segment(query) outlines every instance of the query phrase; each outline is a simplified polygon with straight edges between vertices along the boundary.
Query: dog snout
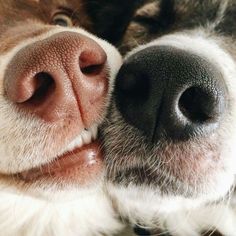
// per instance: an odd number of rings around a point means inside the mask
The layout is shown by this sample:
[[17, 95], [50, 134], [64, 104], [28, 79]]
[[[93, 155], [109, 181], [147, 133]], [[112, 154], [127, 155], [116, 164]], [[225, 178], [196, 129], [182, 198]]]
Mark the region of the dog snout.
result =
[[6, 71], [4, 81], [5, 89], [7, 98], [17, 105], [21, 109], [28, 113], [32, 113], [38, 117], [48, 122], [52, 122], [60, 120], [66, 117], [80, 116], [85, 126], [89, 126], [97, 117], [103, 105], [107, 94], [108, 86], [108, 81], [106, 73], [107, 69], [107, 56], [104, 50], [92, 39], [78, 33], [68, 32], [61, 32], [43, 40], [34, 43], [21, 49], [14, 57], [9, 64]]
[[143, 133], [150, 140], [156, 142], [162, 138], [174, 140], [185, 140], [196, 137], [206, 136], [215, 131], [220, 124], [221, 119], [224, 115], [227, 104], [227, 90], [222, 76], [219, 69], [212, 63], [202, 57], [187, 51], [168, 46], [151, 46], [140, 51], [130, 56], [126, 61], [119, 72], [115, 87], [115, 97], [117, 106], [124, 119]]

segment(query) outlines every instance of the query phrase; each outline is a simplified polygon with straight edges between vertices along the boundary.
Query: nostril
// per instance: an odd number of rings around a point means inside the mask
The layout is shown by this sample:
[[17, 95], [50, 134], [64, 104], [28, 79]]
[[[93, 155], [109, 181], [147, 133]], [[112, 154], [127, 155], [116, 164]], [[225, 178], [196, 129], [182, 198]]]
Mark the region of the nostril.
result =
[[91, 66], [81, 67], [81, 69], [82, 73], [88, 76], [93, 76], [97, 75], [101, 73], [104, 67], [104, 65], [89, 65]]
[[105, 67], [106, 59], [106, 54], [100, 54], [96, 55], [96, 53], [94, 54], [93, 52], [85, 51], [86, 52], [82, 52], [79, 58], [79, 63], [80, 69], [83, 74], [87, 76], [95, 76], [101, 74]]
[[55, 88], [55, 82], [52, 76], [48, 73], [44, 72], [40, 72], [35, 75], [32, 81], [33, 89], [31, 97], [29, 97], [27, 101], [24, 102], [32, 104], [38, 104], [43, 103], [45, 99], [47, 99], [50, 93], [52, 93]]
[[216, 115], [213, 108], [215, 104], [215, 100], [213, 96], [200, 88], [196, 87], [191, 87], [186, 90], [181, 96], [179, 100], [179, 108], [183, 115], [189, 120], [194, 123], [204, 123], [210, 121], [214, 119]]

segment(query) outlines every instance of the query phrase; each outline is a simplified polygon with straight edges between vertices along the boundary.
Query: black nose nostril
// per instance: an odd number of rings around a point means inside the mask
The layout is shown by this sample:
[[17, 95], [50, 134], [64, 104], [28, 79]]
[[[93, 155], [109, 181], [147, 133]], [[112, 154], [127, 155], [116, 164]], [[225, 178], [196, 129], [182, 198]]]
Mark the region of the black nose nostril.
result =
[[214, 120], [216, 114], [215, 113], [212, 109], [214, 106], [214, 98], [208, 93], [197, 87], [191, 87], [184, 91], [179, 100], [179, 108], [183, 115], [190, 121], [194, 123], [205, 123], [209, 121]]
[[40, 72], [35, 75], [32, 82], [32, 94], [30, 98], [26, 101], [25, 102], [32, 104], [38, 104], [42, 103], [55, 88], [55, 82], [52, 76], [49, 74], [45, 72]]

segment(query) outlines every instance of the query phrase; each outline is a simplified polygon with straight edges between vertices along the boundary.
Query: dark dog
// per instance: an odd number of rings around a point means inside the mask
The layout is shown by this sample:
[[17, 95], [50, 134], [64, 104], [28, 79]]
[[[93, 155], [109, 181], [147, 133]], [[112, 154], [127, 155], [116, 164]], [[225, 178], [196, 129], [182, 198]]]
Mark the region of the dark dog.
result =
[[202, 1], [188, 0], [151, 0], [142, 2], [135, 14], [125, 34], [120, 48], [126, 58], [116, 80], [115, 90], [107, 122], [104, 126], [107, 172], [110, 194], [121, 215], [128, 218], [132, 223], [139, 223], [169, 231], [172, 235], [189, 236], [199, 235], [202, 231], [216, 229], [224, 235], [236, 236], [236, 212], [234, 202], [234, 196], [231, 191], [235, 182], [236, 164], [236, 79], [236, 45], [235, 41], [236, 33], [236, 2], [232, 0], [206, 0]]
[[102, 185], [103, 173], [103, 160], [97, 135], [98, 125], [102, 122], [105, 115], [114, 76], [121, 64], [121, 58], [117, 50], [106, 42], [85, 31], [81, 27], [94, 31], [83, 0], [72, 0], [68, 1], [58, 0], [0, 0], [0, 119], [0, 220], [0, 234], [8, 236], [29, 236], [100, 235], [105, 233], [109, 235], [120, 226], [114, 219], [114, 213], [103, 191]]

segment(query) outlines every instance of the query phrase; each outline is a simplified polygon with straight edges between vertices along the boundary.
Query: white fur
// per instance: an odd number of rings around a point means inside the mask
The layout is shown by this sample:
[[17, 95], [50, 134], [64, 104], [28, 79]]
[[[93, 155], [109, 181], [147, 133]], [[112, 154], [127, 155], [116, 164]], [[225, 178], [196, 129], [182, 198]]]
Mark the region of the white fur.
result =
[[193, 200], [177, 197], [161, 198], [155, 190], [147, 187], [140, 187], [138, 188], [131, 185], [127, 190], [125, 187], [109, 186], [110, 190], [110, 197], [114, 200], [116, 208], [124, 218], [129, 219], [131, 224], [133, 225], [137, 224], [151, 231], [157, 228], [164, 232], [168, 232], [175, 236], [200, 236], [202, 231], [217, 230], [225, 236], [236, 236], [236, 209], [235, 205], [230, 197], [219, 203], [216, 202], [210, 205], [203, 205], [203, 199], [197, 199]]
[[43, 198], [40, 193], [32, 195], [27, 195], [23, 192], [9, 186], [1, 186], [0, 199], [0, 228], [1, 234], [8, 236], [53, 236], [53, 235], [57, 236], [96, 235], [106, 232], [109, 236], [122, 226], [116, 221], [114, 213], [100, 184], [92, 189], [88, 189], [83, 191], [74, 189], [68, 189], [65, 191], [43, 194], [48, 196]]

